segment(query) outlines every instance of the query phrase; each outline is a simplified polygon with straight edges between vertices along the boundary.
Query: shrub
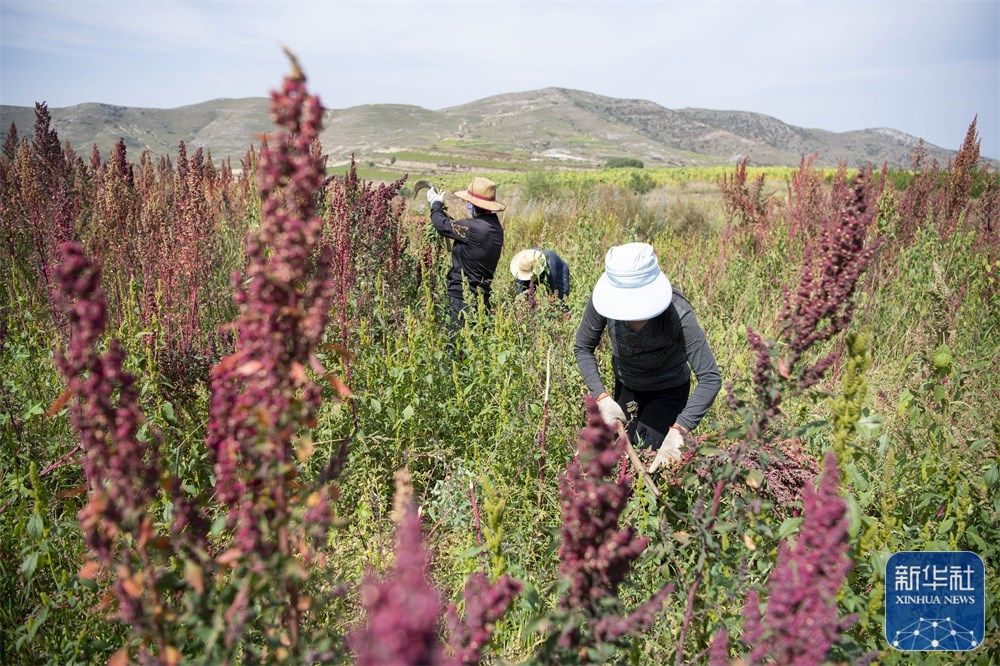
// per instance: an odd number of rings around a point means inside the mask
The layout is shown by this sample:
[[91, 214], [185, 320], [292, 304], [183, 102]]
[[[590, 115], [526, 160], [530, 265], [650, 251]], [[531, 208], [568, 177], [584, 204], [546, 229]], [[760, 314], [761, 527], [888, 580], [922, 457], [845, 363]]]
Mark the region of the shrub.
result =
[[666, 215], [668, 225], [679, 233], [705, 237], [710, 230], [708, 220], [701, 207], [693, 202], [686, 200], [676, 200], [668, 209]]
[[615, 157], [607, 160], [604, 166], [609, 169], [622, 168], [644, 168], [644, 164], [643, 161], [636, 158], [626, 157]]

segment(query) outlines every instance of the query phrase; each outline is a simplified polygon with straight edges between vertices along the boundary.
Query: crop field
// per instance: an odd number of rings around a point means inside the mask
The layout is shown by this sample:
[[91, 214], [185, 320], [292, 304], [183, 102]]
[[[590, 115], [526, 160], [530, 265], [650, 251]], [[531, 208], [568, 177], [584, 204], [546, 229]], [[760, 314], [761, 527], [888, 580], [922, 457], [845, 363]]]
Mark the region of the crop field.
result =
[[[301, 75], [292, 73], [273, 95], [274, 132], [240, 164], [214, 163], [199, 150], [160, 157], [63, 145], [40, 104], [33, 136], [7, 136], [0, 165], [0, 663], [357, 663], [361, 664], [500, 663], [911, 663], [915, 656], [890, 649], [882, 634], [886, 559], [897, 550], [972, 550], [987, 562], [986, 639], [974, 652], [920, 655], [921, 663], [994, 663], [1000, 651], [1000, 374], [1000, 179], [980, 159], [974, 123], [951, 164], [928, 163], [917, 150], [912, 171], [889, 173], [863, 164], [840, 169], [716, 167], [482, 173], [498, 182], [505, 238], [489, 312], [481, 308], [453, 334], [447, 326], [449, 247], [430, 227], [423, 195], [413, 200], [413, 182], [429, 175], [449, 193], [467, 186], [472, 174], [409, 174], [355, 165], [329, 170], [317, 139], [322, 112]], [[572, 355], [574, 335], [609, 246], [638, 240], [653, 244], [664, 272], [693, 305], [723, 374], [723, 389], [704, 421], [685, 441], [681, 463], [646, 479], [596, 412]], [[507, 266], [517, 250], [554, 248], [572, 269], [572, 288], [565, 307], [540, 291], [515, 296]], [[597, 351], [604, 380], [612, 378], [607, 346]], [[465, 205], [448, 195], [452, 213]]]

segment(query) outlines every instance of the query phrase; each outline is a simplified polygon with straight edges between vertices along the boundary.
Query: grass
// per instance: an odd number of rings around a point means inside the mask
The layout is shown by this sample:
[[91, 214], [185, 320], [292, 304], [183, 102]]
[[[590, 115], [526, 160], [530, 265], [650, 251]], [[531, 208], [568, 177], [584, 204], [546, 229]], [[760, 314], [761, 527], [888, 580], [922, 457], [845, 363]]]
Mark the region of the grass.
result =
[[[343, 527], [330, 538], [331, 579], [356, 580], [368, 568], [384, 568], [392, 553], [391, 492], [393, 471], [405, 466], [412, 472], [434, 556], [433, 579], [453, 601], [465, 575], [479, 566], [467, 486], [489, 480], [506, 502], [503, 546], [510, 572], [528, 585], [499, 630], [495, 650], [501, 660], [521, 661], [534, 653], [533, 617], [556, 598], [557, 548], [561, 523], [556, 480], [574, 451], [584, 388], [571, 353], [575, 330], [608, 246], [637, 239], [652, 242], [669, 277], [692, 301], [728, 383], [745, 391], [754, 361], [746, 342], [747, 325], [773, 337], [783, 288], [796, 280], [802, 246], [778, 223], [763, 248], [733, 247], [721, 266], [723, 209], [712, 184], [726, 171], [721, 167], [483, 173], [502, 184], [506, 238], [494, 287], [494, 312], [461, 331], [454, 343], [446, 338], [443, 281], [450, 262], [439, 246], [431, 245], [434, 266], [417, 282], [415, 267], [400, 284], [380, 284], [374, 302], [352, 305], [351, 408], [328, 400], [319, 416], [306, 472], [317, 475], [344, 435], [353, 439], [336, 511]], [[852, 330], [869, 330], [872, 364], [855, 446], [864, 453], [847, 471], [853, 505], [856, 574], [840, 597], [841, 612], [862, 614], [845, 641], [882, 652], [883, 664], [905, 661], [879, 638], [881, 556], [893, 550], [936, 548], [977, 550], [993, 571], [1000, 564], [995, 406], [998, 316], [990, 287], [997, 271], [971, 233], [942, 238], [929, 227], [899, 249], [889, 270], [867, 283]], [[0, 536], [0, 612], [6, 656], [13, 661], [104, 662], [124, 641], [121, 627], [93, 611], [100, 594], [75, 576], [85, 555], [76, 519], [80, 470], [71, 464], [33, 482], [28, 468], [55, 460], [75, 443], [64, 414], [44, 414], [62, 390], [51, 355], [55, 331], [29, 283], [11, 269], [3, 269], [5, 337], [0, 378], [0, 426], [6, 463], [0, 473], [0, 504], [5, 510]], [[742, 593], [765, 580], [786, 521], [765, 501], [747, 545], [742, 534], [715, 533], [721, 559], [712, 566], [689, 650], [703, 650], [712, 631], [726, 625], [738, 636]], [[169, 444], [171, 469], [201, 491], [209, 486], [203, 421], [208, 398], [204, 387], [182, 399], [168, 397], [154, 368], [135, 352], [128, 367], [139, 376], [144, 411]], [[692, 508], [705, 491], [694, 473], [665, 490], [672, 513], [641, 492], [627, 512], [627, 521], [655, 541], [651, 553], [622, 593], [626, 604], [684, 573], [659, 567], [656, 557], [697, 558], [675, 534]], [[534, 246], [554, 248], [574, 271], [568, 314], [544, 298], [534, 311], [513, 295], [506, 267], [515, 251]], [[821, 393], [783, 404], [787, 422], [815, 457], [831, 444], [830, 402]], [[680, 587], [631, 655], [639, 662], [660, 663], [672, 658], [687, 588]], [[314, 621], [333, 636], [360, 620], [352, 591], [345, 602], [315, 612]], [[699, 432], [720, 443], [738, 423], [721, 395]], [[404, 218], [412, 267], [423, 252], [424, 214], [413, 203]], [[546, 456], [537, 447], [548, 360], [552, 360]], [[146, 325], [129, 315], [114, 333], [137, 350]], [[996, 636], [998, 578], [991, 577], [986, 630]], [[791, 168], [749, 169], [751, 176], [764, 173], [780, 195]], [[628, 179], [640, 170], [655, 186], [643, 195], [628, 190]], [[941, 345], [948, 345], [955, 363], [944, 375], [933, 359]], [[361, 166], [358, 174], [365, 179], [396, 180], [394, 171]], [[468, 184], [468, 173], [433, 177], [451, 191]], [[235, 254], [217, 271], [222, 277], [241, 263]], [[836, 374], [820, 388], [833, 396], [839, 388]], [[607, 349], [599, 356], [604, 377], [611, 377]], [[408, 295], [397, 309], [390, 306], [396, 293]], [[25, 575], [30, 557], [40, 564]]]

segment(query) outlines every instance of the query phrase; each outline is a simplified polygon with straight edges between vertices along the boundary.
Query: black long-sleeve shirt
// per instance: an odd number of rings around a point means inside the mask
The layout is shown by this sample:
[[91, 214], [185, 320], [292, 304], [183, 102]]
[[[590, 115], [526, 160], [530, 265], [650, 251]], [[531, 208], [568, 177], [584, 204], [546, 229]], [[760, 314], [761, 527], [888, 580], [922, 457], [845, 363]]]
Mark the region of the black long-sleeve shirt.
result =
[[434, 202], [431, 206], [431, 220], [434, 227], [442, 235], [455, 241], [452, 250], [452, 267], [448, 274], [448, 295], [461, 301], [463, 294], [462, 280], [466, 278], [472, 291], [482, 293], [484, 298], [488, 302], [492, 282], [503, 246], [504, 232], [496, 214], [478, 209], [475, 217], [455, 221], [445, 212], [442, 202]]
[[632, 331], [624, 321], [610, 320], [599, 314], [589, 299], [576, 334], [574, 351], [580, 371], [590, 391], [595, 397], [606, 390], [599, 373], [594, 352], [606, 327], [611, 341], [612, 366], [617, 380], [633, 391], [653, 391], [677, 387], [689, 381], [692, 369], [699, 382], [676, 421], [689, 430], [693, 430], [711, 407], [721, 387], [721, 375], [704, 333], [689, 302], [675, 289], [671, 305], [663, 313], [652, 319], [638, 332]]

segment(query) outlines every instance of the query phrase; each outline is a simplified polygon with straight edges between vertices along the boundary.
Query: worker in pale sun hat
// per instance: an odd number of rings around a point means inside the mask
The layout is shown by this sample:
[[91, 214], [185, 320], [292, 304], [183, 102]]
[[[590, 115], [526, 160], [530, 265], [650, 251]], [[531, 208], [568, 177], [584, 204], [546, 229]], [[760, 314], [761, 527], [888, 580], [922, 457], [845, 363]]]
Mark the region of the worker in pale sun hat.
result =
[[464, 301], [463, 282], [467, 283], [472, 296], [483, 298], [484, 306], [488, 308], [494, 274], [503, 248], [504, 232], [497, 213], [505, 209], [505, 205], [496, 200], [496, 185], [493, 181], [480, 177], [475, 177], [467, 190], [456, 191], [453, 195], [466, 202], [469, 217], [464, 219], [453, 219], [445, 210], [444, 200], [445, 192], [438, 192], [432, 186], [426, 194], [431, 208], [431, 220], [434, 227], [440, 234], [454, 241], [452, 249], [452, 266], [447, 276], [447, 287], [451, 311], [452, 324], [458, 324], [469, 305]]
[[[574, 349], [579, 369], [605, 421], [610, 424], [619, 421], [627, 425], [627, 431], [634, 444], [653, 448], [658, 451], [649, 472], [680, 459], [684, 434], [694, 430], [713, 403], [721, 387], [721, 376], [708, 342], [687, 299], [673, 287], [660, 268], [654, 249], [647, 243], [631, 243], [610, 248], [605, 257], [605, 271], [597, 281], [576, 334]], [[613, 392], [609, 394], [598, 371], [595, 350], [606, 328], [609, 336], [614, 376]], [[698, 381], [693, 393], [689, 390], [692, 371]]]
[[515, 292], [519, 294], [529, 290], [534, 285], [536, 289], [542, 287], [562, 300], [568, 296], [570, 288], [570, 271], [568, 266], [555, 251], [537, 248], [521, 250], [513, 256], [510, 265], [510, 271], [514, 278]]

